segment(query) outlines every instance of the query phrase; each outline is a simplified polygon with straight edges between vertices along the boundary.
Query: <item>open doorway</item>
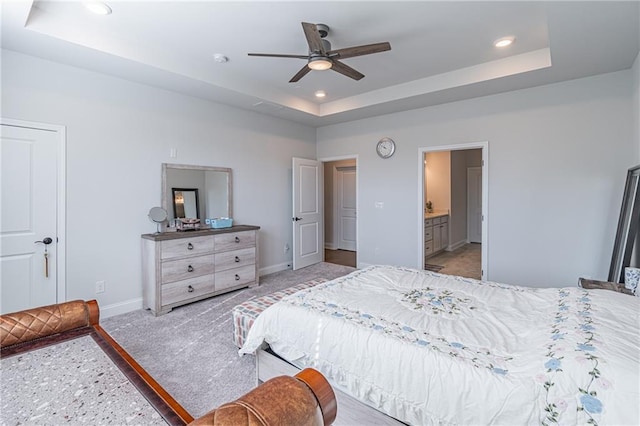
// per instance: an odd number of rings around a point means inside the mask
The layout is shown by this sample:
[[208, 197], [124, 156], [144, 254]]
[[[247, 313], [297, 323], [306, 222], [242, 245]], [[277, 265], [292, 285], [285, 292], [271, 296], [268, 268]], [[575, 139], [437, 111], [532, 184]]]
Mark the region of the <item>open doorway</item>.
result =
[[324, 208], [325, 230], [325, 262], [354, 267], [357, 265], [357, 162], [355, 158], [349, 158], [332, 161], [324, 161]]
[[420, 219], [421, 235], [421, 263], [425, 269], [441, 273], [479, 279], [487, 279], [486, 210], [486, 198], [487, 190], [486, 174], [487, 142], [483, 143], [421, 149], [421, 192], [422, 206]]

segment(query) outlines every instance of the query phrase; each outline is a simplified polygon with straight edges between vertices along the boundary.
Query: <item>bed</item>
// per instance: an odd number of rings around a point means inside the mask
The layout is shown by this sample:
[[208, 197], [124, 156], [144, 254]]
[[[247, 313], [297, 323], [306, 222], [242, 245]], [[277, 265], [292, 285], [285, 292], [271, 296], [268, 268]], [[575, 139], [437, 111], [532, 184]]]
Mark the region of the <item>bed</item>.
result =
[[640, 424], [640, 333], [639, 328], [640, 298], [611, 291], [573, 287], [536, 289], [482, 281], [392, 266], [372, 266], [284, 297], [259, 315], [249, 331], [240, 354], [260, 352], [266, 345], [281, 358], [299, 368], [312, 367], [321, 371], [335, 387], [395, 419], [412, 424]]

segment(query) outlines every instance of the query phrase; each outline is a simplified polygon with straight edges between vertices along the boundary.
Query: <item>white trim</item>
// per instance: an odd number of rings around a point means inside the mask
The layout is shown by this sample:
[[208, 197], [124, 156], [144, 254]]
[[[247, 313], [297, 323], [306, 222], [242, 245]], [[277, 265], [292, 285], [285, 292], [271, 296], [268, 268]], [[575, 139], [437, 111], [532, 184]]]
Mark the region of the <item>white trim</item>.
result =
[[483, 214], [482, 229], [481, 266], [483, 274], [481, 280], [489, 280], [488, 255], [488, 193], [489, 179], [488, 175], [489, 165], [489, 141], [480, 141], [478, 142], [464, 143], [438, 146], [418, 147], [418, 174], [420, 178], [420, 183], [418, 186], [418, 195], [417, 199], [420, 200], [418, 212], [418, 231], [417, 235], [418, 251], [417, 268], [422, 270], [424, 259], [424, 207], [425, 203], [424, 196], [425, 187], [424, 176], [424, 155], [429, 152], [444, 151], [455, 151], [473, 149], [482, 149], [482, 216]]
[[[359, 162], [359, 158], [357, 154], [348, 154], [348, 155], [332, 157], [324, 157], [317, 160], [323, 163], [331, 162], [345, 160], [355, 160], [356, 174], [356, 212], [360, 212], [359, 205], [360, 196], [359, 183], [359, 177], [360, 169], [358, 166]], [[359, 250], [360, 226], [360, 221], [358, 218], [356, 221], [356, 252], [360, 251]], [[325, 220], [323, 217], [323, 222]]]
[[468, 240], [461, 240], [456, 243], [452, 244], [449, 245], [445, 250], [450, 252], [455, 250], [467, 244], [468, 242]]
[[57, 277], [57, 303], [67, 301], [66, 270], [66, 126], [61, 125], [4, 118], [0, 117], [0, 124], [5, 125], [49, 131], [57, 133], [57, 152], [58, 156], [57, 160], [57, 201], [56, 210], [57, 214], [56, 235], [58, 239], [57, 243], [56, 252], [58, 259], [56, 266]]
[[104, 306], [100, 306], [100, 320], [107, 318], [126, 313], [138, 310], [143, 309], [143, 298], [137, 298], [126, 301]]
[[265, 267], [259, 269], [259, 276], [262, 276], [282, 271], [289, 269], [291, 269], [292, 265], [292, 259], [291, 261], [274, 265]]
[[333, 243], [329, 243], [325, 242], [324, 248], [330, 250], [338, 250], [339, 248]]

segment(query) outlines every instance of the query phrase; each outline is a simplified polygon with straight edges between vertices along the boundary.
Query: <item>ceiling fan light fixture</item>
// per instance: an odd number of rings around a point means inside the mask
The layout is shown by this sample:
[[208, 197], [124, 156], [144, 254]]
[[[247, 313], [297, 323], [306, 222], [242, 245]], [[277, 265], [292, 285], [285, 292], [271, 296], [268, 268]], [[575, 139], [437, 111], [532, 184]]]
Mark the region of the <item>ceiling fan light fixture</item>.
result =
[[315, 58], [311, 58], [308, 63], [308, 67], [312, 70], [319, 71], [331, 69], [333, 65], [331, 61], [328, 59], [324, 57], [317, 57]]
[[507, 37], [504, 37], [499, 39], [494, 42], [494, 46], [498, 48], [503, 48], [509, 46], [514, 43], [515, 39], [515, 37], [511, 36]]

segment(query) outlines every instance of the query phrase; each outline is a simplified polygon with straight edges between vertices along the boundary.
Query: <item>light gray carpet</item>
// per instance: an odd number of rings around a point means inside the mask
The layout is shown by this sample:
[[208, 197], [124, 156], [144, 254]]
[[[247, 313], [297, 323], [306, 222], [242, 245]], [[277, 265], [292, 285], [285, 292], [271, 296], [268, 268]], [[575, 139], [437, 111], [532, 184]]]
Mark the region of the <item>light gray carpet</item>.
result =
[[240, 290], [180, 307], [165, 315], [156, 318], [147, 310], [140, 310], [105, 319], [101, 323], [102, 327], [193, 416], [197, 417], [222, 404], [233, 400], [255, 387], [255, 372], [254, 357], [249, 355], [240, 357], [232, 340], [232, 322], [231, 311], [233, 307], [253, 297], [265, 295], [316, 278], [332, 279], [353, 272], [355, 268], [327, 263], [320, 263], [296, 271], [288, 270], [261, 277], [259, 287]]

